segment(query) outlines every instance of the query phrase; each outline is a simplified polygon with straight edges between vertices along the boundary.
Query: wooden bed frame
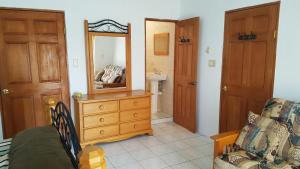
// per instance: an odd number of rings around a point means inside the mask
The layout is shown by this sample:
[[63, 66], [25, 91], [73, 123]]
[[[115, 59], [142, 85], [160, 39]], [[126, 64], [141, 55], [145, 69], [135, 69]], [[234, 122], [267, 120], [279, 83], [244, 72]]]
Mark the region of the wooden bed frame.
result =
[[223, 154], [225, 149], [232, 147], [236, 141], [240, 133], [240, 131], [230, 131], [232, 132], [227, 132], [216, 135], [210, 137], [214, 142], [214, 158], [215, 158]]
[[48, 110], [48, 114], [49, 124], [50, 124], [57, 129], [62, 143], [73, 164], [75, 168], [84, 169], [106, 169], [106, 163], [104, 157], [104, 151], [100, 147], [94, 146], [88, 146], [84, 149], [81, 148], [77, 134], [75, 130], [74, 124], [72, 119], [70, 113], [64, 104], [61, 102], [56, 103], [55, 99], [49, 99], [48, 102], [49, 109]]

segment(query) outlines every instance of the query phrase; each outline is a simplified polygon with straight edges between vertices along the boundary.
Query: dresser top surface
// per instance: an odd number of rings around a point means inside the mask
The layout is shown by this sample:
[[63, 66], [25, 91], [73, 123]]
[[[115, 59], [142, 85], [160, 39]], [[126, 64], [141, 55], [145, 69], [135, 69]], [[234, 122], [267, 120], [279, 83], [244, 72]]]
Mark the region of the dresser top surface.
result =
[[113, 93], [99, 94], [94, 94], [90, 95], [86, 94], [79, 98], [76, 98], [75, 100], [80, 102], [91, 101], [96, 101], [100, 100], [102, 101], [109, 100], [122, 99], [131, 98], [140, 97], [149, 96], [152, 94], [143, 90], [132, 90], [134, 91], [124, 92]]

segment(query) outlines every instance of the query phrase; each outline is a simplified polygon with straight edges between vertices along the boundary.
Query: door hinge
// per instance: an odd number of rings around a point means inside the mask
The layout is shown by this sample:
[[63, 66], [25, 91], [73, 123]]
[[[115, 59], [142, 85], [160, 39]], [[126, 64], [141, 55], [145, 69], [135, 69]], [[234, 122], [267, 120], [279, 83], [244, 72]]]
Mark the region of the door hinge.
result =
[[273, 34], [275, 40], [277, 37], [277, 30], [274, 30], [274, 36]]

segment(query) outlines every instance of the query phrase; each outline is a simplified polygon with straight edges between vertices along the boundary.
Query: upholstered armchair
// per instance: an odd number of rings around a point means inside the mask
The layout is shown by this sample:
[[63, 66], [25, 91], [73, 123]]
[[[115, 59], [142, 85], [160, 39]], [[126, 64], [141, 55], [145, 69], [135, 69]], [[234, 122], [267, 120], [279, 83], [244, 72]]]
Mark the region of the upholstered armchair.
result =
[[300, 103], [295, 102], [283, 99], [273, 98], [268, 101], [262, 111], [261, 115], [259, 115], [249, 112], [247, 124], [239, 131], [233, 131], [219, 134], [211, 137], [214, 142], [214, 168], [217, 169], [240, 169], [238, 168], [247, 169], [277, 169], [281, 168], [288, 169], [300, 168]]

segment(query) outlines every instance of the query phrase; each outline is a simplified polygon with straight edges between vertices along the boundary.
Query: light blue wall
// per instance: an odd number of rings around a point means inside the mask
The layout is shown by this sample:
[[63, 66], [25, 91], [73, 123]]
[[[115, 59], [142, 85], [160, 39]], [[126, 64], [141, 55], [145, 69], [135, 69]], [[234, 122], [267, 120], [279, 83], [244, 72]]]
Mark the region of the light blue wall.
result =
[[[105, 2], [97, 0], [81, 1], [83, 0], [0, 0], [0, 6], [30, 8], [64, 10], [66, 17], [67, 43], [69, 70], [70, 86], [70, 92], [81, 91], [85, 93], [87, 91], [83, 23], [84, 18], [93, 21], [105, 18], [109, 18], [114, 19], [122, 23], [132, 22], [132, 67], [133, 89], [144, 89], [144, 70], [145, 53], [144, 46], [144, 17], [175, 19], [200, 16], [201, 20], [200, 47], [200, 54], [198, 76], [199, 74], [198, 101], [198, 128], [200, 133], [207, 135], [218, 133], [219, 106], [219, 100], [222, 58], [224, 23], [224, 14], [226, 10], [234, 9], [247, 6], [270, 2], [275, 0], [176, 0], [153, 0], [149, 1], [135, 0], [110, 0]], [[300, 54], [298, 45], [300, 21], [297, 17], [300, 16], [300, 1], [294, 0], [281, 0], [280, 21], [277, 54], [274, 96], [288, 98], [300, 101], [300, 79], [299, 81], [300, 67], [298, 64], [300, 61]], [[208, 68], [208, 59], [216, 59], [216, 68]], [[80, 66], [76, 67], [73, 64], [73, 58], [78, 58]], [[210, 46], [210, 54], [206, 54], [205, 49]]]
[[[90, 0], [86, 1], [80, 0], [0, 0], [0, 7], [8, 7], [29, 8], [46, 9], [61, 10], [65, 11], [67, 36], [68, 63], [70, 86], [70, 94], [79, 91], [86, 93], [87, 89], [86, 63], [83, 20], [87, 19], [92, 22], [107, 18], [112, 19], [124, 24], [130, 22], [132, 25], [132, 85], [133, 89], [144, 89], [145, 84], [144, 80], [145, 58], [144, 31], [144, 17], [155, 18], [177, 19], [179, 16], [179, 8], [180, 0], [153, 0], [149, 1], [139, 0], [110, 0], [106, 1], [100, 0]], [[79, 63], [78, 67], [74, 66], [73, 63], [74, 58], [78, 59]], [[0, 131], [0, 136], [3, 134]]]
[[[223, 45], [224, 23], [224, 17], [225, 11], [233, 9], [265, 3], [274, 2], [274, 0], [208, 0], [181, 0], [181, 18], [187, 18], [195, 16], [200, 16], [201, 20], [200, 47], [200, 54], [198, 76], [199, 74], [198, 101], [197, 107], [198, 113], [198, 128], [199, 132], [205, 135], [212, 135], [218, 133], [219, 122], [220, 94], [221, 73]], [[300, 20], [296, 18], [300, 17], [300, 1], [294, 0], [282, 0], [281, 3], [280, 18], [277, 53], [275, 81], [274, 96], [279, 97], [287, 98], [300, 101], [300, 66], [298, 66], [300, 62], [300, 50], [299, 42], [300, 34], [298, 30], [300, 26]], [[208, 68], [208, 59], [216, 59], [216, 68]], [[210, 47], [210, 55], [205, 52], [207, 47]]]
[[275, 83], [274, 92], [274, 96], [277, 97], [287, 98], [292, 100], [296, 100], [300, 102], [300, 42], [299, 44], [300, 34], [299, 30], [300, 26], [300, 18], [299, 20], [300, 12], [300, 0], [282, 0], [281, 3], [279, 27], [278, 43], [277, 47], [276, 70]]

